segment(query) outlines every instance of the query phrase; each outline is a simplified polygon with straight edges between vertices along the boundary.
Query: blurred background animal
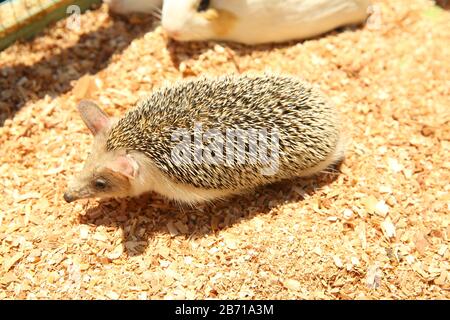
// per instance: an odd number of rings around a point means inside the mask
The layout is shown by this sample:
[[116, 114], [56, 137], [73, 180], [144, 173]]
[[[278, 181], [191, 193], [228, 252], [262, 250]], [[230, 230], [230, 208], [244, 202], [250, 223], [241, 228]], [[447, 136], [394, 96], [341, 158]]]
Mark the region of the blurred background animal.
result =
[[361, 24], [366, 20], [369, 10], [370, 0], [163, 0], [105, 0], [111, 11], [121, 14], [127, 14], [136, 12], [153, 14], [161, 19], [162, 26], [170, 38], [180, 41], [194, 41], [221, 40], [237, 42], [251, 45], [263, 43], [305, 39], [314, 37], [342, 26]]

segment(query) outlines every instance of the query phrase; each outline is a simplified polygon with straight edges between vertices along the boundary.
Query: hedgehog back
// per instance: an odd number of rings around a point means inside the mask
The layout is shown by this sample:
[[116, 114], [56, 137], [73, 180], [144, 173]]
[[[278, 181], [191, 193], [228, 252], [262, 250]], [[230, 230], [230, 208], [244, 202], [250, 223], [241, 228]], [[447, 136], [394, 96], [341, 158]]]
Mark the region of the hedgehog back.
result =
[[[176, 85], [159, 89], [132, 109], [111, 129], [107, 141], [107, 150], [122, 149], [140, 151], [150, 158], [159, 169], [175, 182], [182, 182], [199, 188], [237, 190], [249, 188], [297, 176], [304, 170], [312, 167], [327, 158], [335, 149], [339, 136], [336, 112], [327, 100], [312, 86], [298, 79], [288, 76], [226, 76], [212, 79], [206, 78], [180, 82]], [[225, 136], [227, 129], [257, 130], [266, 129], [269, 133], [276, 129], [279, 134], [279, 163], [277, 172], [272, 175], [264, 175], [261, 170], [265, 166], [259, 160], [253, 163], [235, 164], [231, 166], [225, 162], [212, 164], [206, 162], [196, 163], [192, 161], [180, 165], [172, 159], [172, 151], [180, 142], [172, 139], [172, 135], [182, 129], [187, 130], [193, 139], [195, 125], [200, 125], [203, 133], [209, 129], [216, 129]], [[194, 153], [194, 143], [189, 144], [190, 151]]]

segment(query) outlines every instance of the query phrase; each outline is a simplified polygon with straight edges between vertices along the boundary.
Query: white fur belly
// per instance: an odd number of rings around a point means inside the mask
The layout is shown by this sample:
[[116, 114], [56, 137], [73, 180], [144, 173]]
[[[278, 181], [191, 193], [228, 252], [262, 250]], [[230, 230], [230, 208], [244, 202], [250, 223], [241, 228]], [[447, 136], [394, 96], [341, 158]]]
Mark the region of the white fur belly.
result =
[[187, 185], [171, 183], [162, 183], [154, 190], [157, 192], [165, 196], [170, 199], [178, 201], [190, 203], [205, 202], [225, 197], [233, 193], [230, 191], [225, 190], [203, 189], [197, 188]]
[[150, 191], [156, 192], [172, 200], [194, 204], [193, 203], [215, 200], [214, 199], [222, 198], [237, 192], [235, 191], [228, 190], [206, 189], [198, 188], [185, 184], [172, 181], [167, 177], [144, 155], [135, 151], [134, 156], [137, 160], [141, 171], [138, 179], [132, 183], [133, 190], [132, 195], [137, 196]]

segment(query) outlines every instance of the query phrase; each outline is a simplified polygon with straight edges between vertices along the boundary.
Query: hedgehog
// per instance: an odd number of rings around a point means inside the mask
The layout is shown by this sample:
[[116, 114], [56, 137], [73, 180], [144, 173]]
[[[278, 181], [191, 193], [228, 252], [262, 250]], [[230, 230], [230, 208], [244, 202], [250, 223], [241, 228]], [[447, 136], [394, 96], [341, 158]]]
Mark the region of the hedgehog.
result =
[[155, 192], [177, 202], [193, 204], [218, 199], [246, 192], [260, 186], [294, 178], [315, 175], [344, 158], [344, 141], [338, 113], [333, 104], [314, 86], [294, 76], [266, 74], [260, 75], [243, 74], [182, 80], [174, 84], [162, 87], [140, 101], [120, 119], [111, 118], [92, 101], [82, 100], [77, 107], [82, 119], [94, 137], [93, 146], [82, 171], [69, 182], [64, 198], [68, 202], [85, 198], [135, 197], [147, 192]]

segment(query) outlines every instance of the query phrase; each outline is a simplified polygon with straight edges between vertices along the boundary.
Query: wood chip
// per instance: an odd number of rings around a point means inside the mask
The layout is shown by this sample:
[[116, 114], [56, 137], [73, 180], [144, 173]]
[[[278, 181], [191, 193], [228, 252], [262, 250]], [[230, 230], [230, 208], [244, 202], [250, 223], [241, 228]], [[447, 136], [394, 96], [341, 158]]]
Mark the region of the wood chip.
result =
[[358, 258], [356, 257], [351, 257], [351, 263], [355, 266], [359, 266], [360, 263]]
[[384, 200], [381, 200], [377, 202], [374, 209], [375, 209], [375, 213], [376, 213], [381, 216], [385, 218], [389, 211], [389, 206], [386, 204]]
[[323, 253], [321, 248], [319, 247], [315, 247], [313, 251], [313, 253], [317, 254], [315, 255], [321, 256], [322, 254]]
[[183, 234], [187, 234], [189, 230], [188, 229], [187, 225], [181, 222], [182, 221], [177, 221], [174, 225], [178, 231], [182, 233]]
[[343, 268], [344, 264], [343, 266], [342, 260], [338, 257], [336, 256], [333, 256], [333, 260], [335, 264], [338, 268]]
[[372, 195], [363, 199], [362, 201], [366, 209], [369, 213], [375, 213], [376, 211], [376, 207], [378, 203], [378, 200]]
[[398, 161], [398, 160], [393, 158], [389, 158], [388, 160], [388, 164], [390, 169], [393, 173], [397, 173], [402, 171], [403, 167]]
[[87, 99], [92, 97], [94, 93], [97, 89], [97, 84], [95, 80], [95, 78], [90, 75], [85, 75], [79, 79], [73, 89], [73, 93], [76, 98], [79, 99]]
[[283, 284], [287, 289], [295, 291], [299, 291], [301, 289], [301, 285], [299, 281], [292, 279], [288, 279], [284, 281], [283, 280]]
[[89, 228], [86, 226], [81, 226], [80, 229], [80, 238], [84, 240], [87, 239], [88, 239], [89, 235]]
[[381, 226], [384, 234], [388, 239], [397, 237], [396, 236], [396, 229], [392, 222], [390, 218], [388, 217], [382, 222]]
[[114, 260], [120, 258], [123, 253], [124, 249], [123, 245], [121, 244], [120, 244], [110, 253], [106, 256], [111, 260]]
[[106, 242], [108, 241], [108, 237], [106, 235], [99, 233], [95, 233], [92, 238], [95, 240], [99, 241]]
[[447, 248], [449, 248], [445, 245], [441, 245], [438, 251], [438, 253], [439, 255], [444, 256], [446, 251], [447, 251]]
[[17, 262], [22, 258], [24, 254], [22, 252], [18, 252], [20, 253], [17, 253], [13, 256], [10, 258], [3, 261], [3, 268], [4, 272], [8, 272], [13, 266], [16, 262]]
[[368, 269], [366, 277], [366, 285], [371, 289], [378, 289], [381, 283], [381, 272], [378, 266], [377, 265], [373, 265], [368, 268]]
[[359, 223], [356, 229], [362, 248], [365, 249], [367, 248], [366, 228], [366, 226], [364, 222], [360, 222], [362, 223]]
[[7, 285], [12, 282], [18, 281], [18, 278], [11, 272], [9, 272], [5, 274], [0, 278], [0, 284]]
[[40, 193], [36, 192], [31, 192], [17, 196], [15, 200], [18, 202], [21, 202], [26, 200], [35, 199], [39, 199], [43, 196]]
[[177, 236], [179, 233], [173, 222], [174, 221], [169, 221], [166, 226], [169, 232], [172, 237]]
[[116, 300], [119, 299], [120, 295], [117, 293], [113, 291], [108, 291], [106, 294], [107, 297], [112, 300]]
[[438, 278], [434, 279], [434, 283], [438, 285], [443, 286], [449, 283], [450, 281], [449, 276], [448, 278], [449, 273], [445, 270], [441, 272]]
[[430, 244], [426, 237], [426, 236], [423, 232], [419, 232], [417, 233], [416, 234], [414, 240], [415, 247], [418, 252], [422, 255], [423, 255], [427, 252], [426, 251]]
[[343, 214], [344, 218], [348, 220], [352, 218], [353, 214], [353, 211], [350, 209], [346, 208], [343, 212]]

